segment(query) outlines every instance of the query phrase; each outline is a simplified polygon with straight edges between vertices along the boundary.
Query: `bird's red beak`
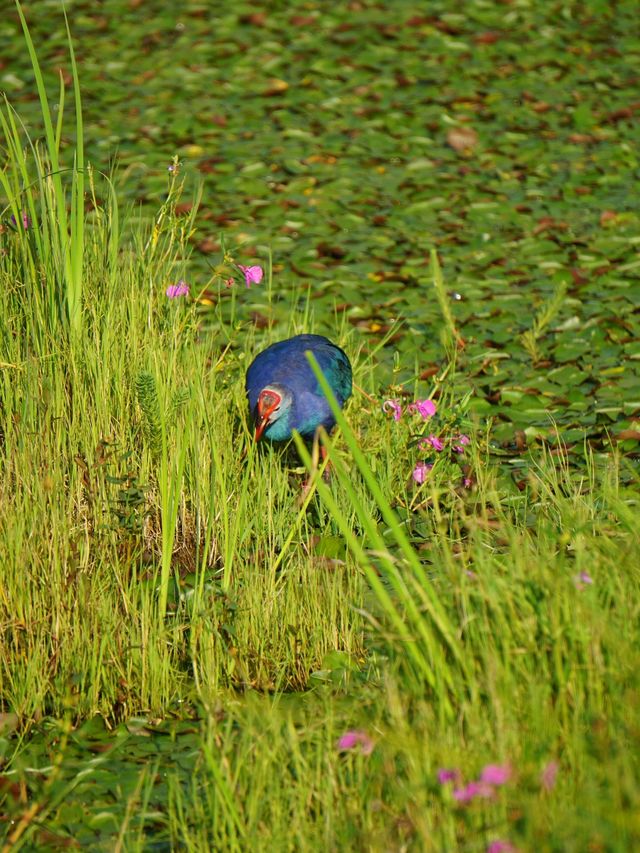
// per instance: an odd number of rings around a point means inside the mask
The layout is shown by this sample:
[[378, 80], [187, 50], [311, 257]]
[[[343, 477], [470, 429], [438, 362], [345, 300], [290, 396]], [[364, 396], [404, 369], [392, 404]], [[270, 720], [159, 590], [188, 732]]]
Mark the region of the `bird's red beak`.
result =
[[258, 442], [269, 423], [271, 416], [281, 403], [282, 399], [278, 393], [271, 389], [264, 389], [259, 396], [257, 404], [257, 415], [254, 436], [254, 441]]
[[254, 437], [254, 441], [257, 443], [260, 439], [268, 423], [268, 416], [260, 415], [255, 427]]

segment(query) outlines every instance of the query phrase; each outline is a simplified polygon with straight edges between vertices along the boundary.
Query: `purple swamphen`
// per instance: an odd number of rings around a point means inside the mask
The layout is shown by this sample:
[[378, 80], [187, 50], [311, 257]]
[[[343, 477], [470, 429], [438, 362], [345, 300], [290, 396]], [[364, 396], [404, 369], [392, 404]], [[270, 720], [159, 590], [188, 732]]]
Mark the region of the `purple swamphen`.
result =
[[284, 441], [290, 439], [295, 428], [304, 439], [312, 438], [320, 425], [329, 432], [336, 423], [333, 414], [305, 355], [308, 350], [313, 354], [341, 407], [352, 393], [352, 368], [345, 352], [322, 335], [302, 334], [273, 344], [257, 355], [247, 370], [246, 389], [250, 412], [255, 428], [255, 441], [264, 436], [271, 441]]

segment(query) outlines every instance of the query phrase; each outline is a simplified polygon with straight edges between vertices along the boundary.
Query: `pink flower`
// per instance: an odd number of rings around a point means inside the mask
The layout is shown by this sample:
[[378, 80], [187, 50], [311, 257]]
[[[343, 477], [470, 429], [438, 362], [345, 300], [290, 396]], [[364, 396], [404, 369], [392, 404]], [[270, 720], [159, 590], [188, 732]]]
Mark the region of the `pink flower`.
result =
[[549, 791], [553, 789], [556, 783], [556, 780], [559, 769], [559, 764], [555, 760], [551, 760], [544, 767], [540, 775], [540, 782], [543, 789]]
[[516, 849], [509, 841], [499, 840], [495, 840], [488, 845], [486, 849], [486, 853], [516, 853]]
[[454, 451], [461, 454], [464, 453], [464, 447], [470, 443], [470, 440], [468, 436], [463, 434], [461, 434], [455, 439], [458, 443], [454, 445]]
[[224, 283], [226, 287], [232, 287], [235, 283], [235, 279], [232, 277], [228, 277], [230, 278], [225, 279]]
[[577, 589], [580, 590], [584, 588], [584, 586], [593, 584], [593, 580], [589, 574], [585, 571], [581, 571], [578, 575], [575, 575], [573, 579]]
[[259, 284], [263, 277], [263, 268], [257, 265], [251, 266], [245, 266], [238, 264], [238, 268], [244, 275], [247, 288], [249, 288], [252, 283]]
[[489, 785], [500, 786], [505, 784], [511, 778], [511, 769], [508, 764], [502, 765], [489, 764], [484, 767], [480, 776], [480, 781]]
[[448, 782], [456, 782], [460, 780], [461, 776], [460, 770], [456, 768], [440, 768], [437, 773], [437, 779], [440, 784], [445, 784]]
[[385, 413], [391, 412], [393, 415], [393, 417], [396, 422], [400, 420], [402, 415], [402, 408], [399, 402], [395, 400], [389, 399], [384, 402], [382, 408]]
[[463, 485], [465, 488], [469, 488], [472, 486], [472, 482], [471, 478], [467, 477], [466, 476], [463, 480]]
[[436, 406], [431, 399], [428, 399], [416, 401], [408, 407], [408, 411], [417, 411], [425, 420], [432, 416], [436, 413]]
[[472, 781], [462, 788], [453, 789], [453, 798], [459, 802], [467, 802], [478, 797], [483, 798], [491, 798], [494, 794], [494, 789], [492, 785], [482, 781]]
[[412, 474], [413, 480], [419, 484], [424, 483], [429, 471], [432, 469], [433, 465], [419, 461], [413, 470]]
[[166, 290], [166, 296], [169, 298], [176, 298], [189, 295], [189, 287], [184, 280], [181, 279], [177, 284], [168, 286]]
[[[22, 210], [20, 217], [22, 226], [24, 230], [28, 230], [31, 225], [31, 220], [26, 211]], [[12, 223], [15, 225], [17, 225], [16, 217], [12, 214], [10, 218]]]
[[477, 798], [489, 798], [494, 796], [496, 786], [500, 786], [506, 783], [511, 776], [511, 769], [509, 765], [495, 765], [491, 764], [485, 766], [482, 771], [478, 780], [467, 783], [464, 787], [454, 789], [453, 793], [453, 797], [457, 802], [465, 803]]
[[432, 448], [438, 452], [442, 451], [444, 448], [444, 444], [441, 439], [436, 436], [432, 434], [426, 439], [426, 443], [430, 444]]
[[341, 751], [348, 751], [353, 749], [359, 745], [362, 755], [370, 755], [374, 747], [374, 742], [364, 731], [358, 730], [351, 730], [342, 735], [337, 742], [337, 748]]

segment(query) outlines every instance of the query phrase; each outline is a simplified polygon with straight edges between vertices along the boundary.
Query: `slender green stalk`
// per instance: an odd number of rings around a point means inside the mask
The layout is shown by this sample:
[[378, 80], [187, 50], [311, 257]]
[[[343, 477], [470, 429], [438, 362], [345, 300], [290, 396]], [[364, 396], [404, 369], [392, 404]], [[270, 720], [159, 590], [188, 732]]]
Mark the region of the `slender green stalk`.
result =
[[[327, 399], [359, 471], [363, 477], [384, 520], [392, 533], [403, 559], [412, 572], [417, 584], [415, 588], [420, 590], [422, 604], [443, 640], [443, 649], [440, 655], [443, 671], [446, 675], [445, 680], [451, 682], [451, 677], [443, 655], [445, 647], [452, 654], [463, 672], [467, 672], [467, 662], [456, 636], [453, 626], [427, 577], [423, 567], [404, 530], [390, 506], [377, 481], [327, 381], [311, 353], [307, 353], [307, 357], [321, 388]], [[410, 594], [404, 592], [401, 596], [402, 603], [415, 613], [414, 629], [418, 629], [425, 636], [432, 655], [435, 651], [428, 636], [427, 627], [415, 608], [415, 604]], [[362, 511], [357, 514], [361, 522], [367, 526], [376, 548], [380, 548], [381, 540]], [[389, 568], [389, 577], [397, 586], [398, 591], [406, 588], [397, 568], [392, 564]]]
[[450, 301], [445, 289], [437, 253], [436, 249], [432, 249], [430, 254], [434, 288], [440, 309], [445, 323], [445, 327], [443, 331], [445, 347], [450, 361], [455, 357], [456, 348], [461, 342], [461, 338], [456, 326], [450, 305]]
[[160, 580], [158, 603], [159, 620], [164, 620], [167, 612], [167, 604], [178, 513], [181, 502], [184, 474], [189, 442], [189, 420], [187, 420], [183, 431], [175, 435], [175, 447], [170, 446], [167, 431], [166, 418], [162, 418], [161, 443], [161, 450], [159, 470], [159, 481], [161, 520], [162, 530]]
[[71, 193], [71, 211], [69, 253], [69, 280], [67, 284], [67, 300], [69, 320], [73, 336], [77, 339], [82, 323], [83, 267], [84, 263], [85, 183], [84, 133], [81, 95], [79, 77], [67, 14], [63, 6], [68, 46], [72, 71], [76, 125], [76, 138]]
[[[65, 21], [72, 71], [76, 120], [76, 141], [73, 166], [71, 170], [71, 206], [69, 215], [67, 211], [67, 195], [62, 177], [64, 172], [60, 158], [60, 149], [64, 95], [62, 79], [58, 118], [55, 129], [41, 68], [36, 51], [20, 2], [16, 0], [16, 6], [34, 73], [44, 127], [48, 163], [44, 164], [38, 156], [36, 161], [43, 213], [42, 219], [48, 219], [50, 246], [46, 242], [39, 244], [40, 258], [55, 271], [58, 262], [62, 265], [63, 274], [54, 278], [61, 290], [57, 295], [58, 300], [65, 305], [63, 314], [73, 339], [77, 341], [82, 327], [82, 283], [84, 259], [84, 171], [83, 122], [79, 78], [71, 36], [65, 11]], [[48, 254], [53, 254], [53, 262], [48, 262]], [[48, 192], [49, 182], [53, 192]], [[13, 137], [17, 139], [14, 128]]]

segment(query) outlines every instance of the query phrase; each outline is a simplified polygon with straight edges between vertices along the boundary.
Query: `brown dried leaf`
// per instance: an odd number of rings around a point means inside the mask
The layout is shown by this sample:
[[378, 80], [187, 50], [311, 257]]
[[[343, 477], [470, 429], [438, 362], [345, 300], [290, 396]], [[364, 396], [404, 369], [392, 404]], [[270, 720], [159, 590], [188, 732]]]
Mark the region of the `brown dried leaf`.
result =
[[285, 80], [275, 78], [270, 80], [268, 86], [263, 90], [261, 94], [266, 97], [276, 96], [277, 95], [282, 94], [288, 90], [289, 85]]
[[502, 37], [502, 33], [495, 31], [486, 31], [475, 36], [473, 40], [477, 44], [493, 44], [499, 40]]
[[274, 324], [274, 320], [266, 316], [258, 311], [253, 311], [250, 315], [250, 319], [254, 326], [258, 329], [264, 329], [269, 327]]
[[212, 254], [218, 252], [220, 249], [220, 244], [216, 241], [211, 238], [205, 238], [199, 243], [197, 248], [201, 252], [205, 254]]
[[592, 143], [598, 141], [592, 135], [580, 133], [575, 133], [568, 136], [568, 141], [574, 144], [587, 144]]
[[618, 441], [631, 440], [640, 441], [640, 430], [628, 429], [624, 429], [619, 432], [614, 436]]
[[4, 775], [0, 775], [0, 793], [4, 794], [5, 797], [9, 797], [16, 802], [24, 802], [25, 800], [22, 793], [20, 784], [14, 780]]
[[616, 110], [610, 113], [605, 117], [604, 121], [610, 123], [616, 123], [620, 121], [631, 119], [633, 118], [635, 112], [640, 111], [640, 101], [632, 103], [625, 107]]
[[250, 25], [258, 27], [264, 27], [267, 22], [267, 17], [266, 12], [258, 11], [239, 16], [239, 22], [246, 25]]
[[472, 127], [465, 126], [455, 128], [451, 128], [447, 134], [447, 142], [454, 150], [460, 153], [467, 153], [471, 152], [478, 142], [478, 135]]
[[439, 370], [438, 366], [434, 365], [426, 369], [419, 374], [419, 379], [425, 381], [433, 376], [438, 374]]
[[342, 259], [346, 254], [346, 250], [341, 246], [329, 244], [325, 242], [321, 242], [317, 244], [316, 249], [319, 257], [329, 257], [338, 260]]
[[613, 211], [609, 210], [604, 210], [600, 216], [600, 225], [604, 227], [611, 223], [612, 225], [617, 219], [617, 213]]
[[309, 15], [304, 15], [301, 14], [297, 15], [293, 15], [290, 19], [290, 24], [293, 26], [304, 27], [313, 26], [318, 24], [318, 20], [315, 16]]
[[533, 234], [536, 236], [547, 231], [566, 231], [569, 227], [567, 223], [563, 221], [558, 221], [549, 216], [546, 216], [541, 218], [536, 226], [533, 230]]

